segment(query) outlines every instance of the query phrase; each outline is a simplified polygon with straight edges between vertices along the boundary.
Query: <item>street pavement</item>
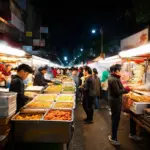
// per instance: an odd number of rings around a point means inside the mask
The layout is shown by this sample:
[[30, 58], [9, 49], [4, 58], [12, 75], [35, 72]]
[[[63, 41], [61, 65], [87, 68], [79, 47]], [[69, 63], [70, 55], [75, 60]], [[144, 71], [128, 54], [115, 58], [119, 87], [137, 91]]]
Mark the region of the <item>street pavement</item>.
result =
[[121, 145], [120, 147], [116, 147], [112, 146], [108, 140], [108, 136], [111, 132], [111, 121], [110, 117], [111, 117], [110, 113], [108, 109], [103, 109], [99, 111], [95, 111], [94, 116], [94, 123], [92, 124], [84, 124], [83, 121], [84, 117], [85, 119], [85, 114], [84, 112], [81, 104], [78, 104], [78, 105], [75, 111], [75, 131], [73, 139], [70, 145], [70, 149], [73, 150], [150, 150], [150, 135], [144, 131], [142, 133], [142, 137], [144, 138], [142, 142], [135, 142], [132, 140], [128, 138], [129, 132], [129, 116], [126, 114], [122, 114], [119, 128], [118, 133], [118, 140], [120, 141]]

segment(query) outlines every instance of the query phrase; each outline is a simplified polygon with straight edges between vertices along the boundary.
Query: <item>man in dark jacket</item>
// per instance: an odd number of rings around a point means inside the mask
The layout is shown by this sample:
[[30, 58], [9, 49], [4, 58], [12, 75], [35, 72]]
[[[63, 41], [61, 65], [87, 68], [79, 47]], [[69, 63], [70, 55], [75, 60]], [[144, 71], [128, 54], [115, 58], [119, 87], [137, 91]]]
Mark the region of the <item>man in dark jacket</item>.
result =
[[83, 107], [87, 116], [86, 120], [85, 118], [84, 121], [84, 122], [88, 124], [93, 123], [93, 119], [94, 107], [94, 100], [95, 96], [94, 83], [92, 75], [92, 71], [90, 67], [86, 66], [85, 66], [83, 70], [84, 76], [86, 76], [85, 82], [82, 88], [83, 92]]
[[[108, 137], [110, 141], [113, 145], [120, 145], [117, 138], [117, 133], [119, 125], [121, 112], [122, 102], [122, 95], [127, 93], [131, 90], [128, 87], [124, 88], [120, 80], [121, 75], [120, 73], [121, 69], [121, 65], [117, 64], [110, 69], [112, 69], [110, 78], [109, 76], [108, 85], [108, 97], [110, 104], [111, 110], [112, 128], [112, 135], [109, 135]], [[136, 124], [132, 118], [130, 118], [130, 131], [129, 138], [130, 138], [136, 141], [140, 141], [142, 139], [136, 135]]]
[[119, 125], [120, 119], [121, 110], [122, 102], [122, 94], [128, 93], [128, 90], [124, 88], [120, 80], [121, 73], [120, 75], [121, 67], [121, 65], [117, 64], [113, 67], [114, 71], [109, 78], [108, 83], [108, 97], [110, 104], [111, 110], [112, 116], [111, 114], [112, 124], [112, 136], [110, 136], [108, 137], [110, 141], [113, 145], [120, 145], [120, 144], [117, 139], [117, 133]]
[[12, 92], [16, 92], [17, 94], [17, 113], [20, 109], [20, 108], [24, 106], [25, 104], [29, 99], [29, 97], [25, 96], [24, 93], [24, 85], [23, 80], [25, 80], [28, 76], [28, 74], [33, 72], [32, 68], [29, 66], [25, 64], [21, 64], [17, 69], [17, 75], [13, 76], [12, 81], [11, 79], [10, 89], [8, 89]]
[[102, 95], [102, 94], [101, 90], [102, 91], [101, 87], [100, 78], [98, 76], [98, 72], [96, 68], [94, 68], [93, 71], [93, 76], [94, 84], [94, 88], [96, 93], [95, 94], [95, 109], [98, 110], [100, 109], [100, 99]]
[[44, 77], [44, 76], [47, 72], [47, 67], [46, 66], [44, 67], [40, 67], [36, 73], [34, 79], [34, 85], [37, 86], [47, 86], [49, 81], [50, 82], [52, 81], [50, 80], [46, 80]]

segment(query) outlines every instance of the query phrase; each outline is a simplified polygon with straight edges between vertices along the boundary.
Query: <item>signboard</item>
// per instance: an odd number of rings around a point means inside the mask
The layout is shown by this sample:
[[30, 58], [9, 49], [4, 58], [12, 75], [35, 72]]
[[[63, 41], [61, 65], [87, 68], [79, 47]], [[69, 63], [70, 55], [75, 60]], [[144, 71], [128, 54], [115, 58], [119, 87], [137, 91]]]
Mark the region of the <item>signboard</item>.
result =
[[17, 18], [11, 11], [11, 24], [13, 25], [18, 29], [23, 32], [24, 32], [24, 25], [23, 20], [22, 22], [19, 18], [18, 20], [18, 16]]
[[26, 36], [28, 37], [32, 37], [32, 32], [28, 32], [30, 31], [26, 32]]
[[32, 51], [32, 46], [24, 45], [22, 47], [25, 51], [30, 52]]
[[148, 28], [145, 29], [137, 33], [122, 40], [121, 41], [121, 50], [127, 50], [138, 47], [139, 46], [143, 45], [148, 43]]
[[48, 33], [48, 27], [40, 27], [40, 33]]
[[45, 40], [35, 39], [33, 39], [33, 46], [37, 46], [44, 47], [45, 45]]

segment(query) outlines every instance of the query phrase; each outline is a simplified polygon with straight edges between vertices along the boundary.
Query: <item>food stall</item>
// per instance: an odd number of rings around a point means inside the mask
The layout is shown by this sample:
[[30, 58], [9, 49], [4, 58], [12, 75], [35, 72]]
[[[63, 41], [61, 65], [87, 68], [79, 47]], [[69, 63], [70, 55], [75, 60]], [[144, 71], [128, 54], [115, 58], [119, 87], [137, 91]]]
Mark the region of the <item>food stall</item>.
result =
[[127, 80], [124, 84], [124, 86], [128, 86], [133, 88], [133, 89], [130, 93], [123, 95], [123, 108], [125, 111], [132, 112], [132, 116], [138, 125], [144, 128], [148, 131], [150, 131], [148, 124], [141, 120], [148, 120], [148, 115], [149, 114], [145, 115], [146, 113], [145, 109], [150, 108], [150, 89], [148, 88], [150, 83], [149, 79], [149, 75], [147, 74], [149, 70], [150, 65], [149, 61], [150, 55], [150, 45], [148, 42], [148, 44], [135, 48], [125, 51], [120, 52], [119, 54], [123, 61], [123, 69], [127, 71], [129, 74], [128, 82]]
[[75, 100], [76, 99], [75, 94], [75, 89], [74, 84], [68, 86], [63, 83], [60, 85], [51, 85], [44, 89], [42, 93], [39, 94], [35, 97], [28, 103], [12, 118], [13, 132], [13, 142], [16, 143], [21, 143], [19, 142], [28, 143], [53, 143], [65, 145], [68, 147], [69, 144], [73, 135], [74, 125], [74, 110], [76, 105]]

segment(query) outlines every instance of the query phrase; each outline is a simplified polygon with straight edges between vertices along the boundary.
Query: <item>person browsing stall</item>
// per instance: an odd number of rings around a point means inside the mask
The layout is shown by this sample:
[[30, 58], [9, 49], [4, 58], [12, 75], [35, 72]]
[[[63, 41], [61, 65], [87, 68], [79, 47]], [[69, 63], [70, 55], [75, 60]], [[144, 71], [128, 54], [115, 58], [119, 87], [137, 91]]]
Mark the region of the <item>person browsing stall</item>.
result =
[[23, 80], [25, 80], [28, 76], [29, 74], [33, 72], [32, 68], [28, 65], [24, 64], [21, 64], [17, 69], [17, 75], [15, 75], [13, 76], [10, 84], [10, 88], [9, 91], [12, 92], [16, 92], [17, 94], [17, 112], [24, 106], [29, 99], [29, 97], [25, 96], [24, 93], [24, 84]]
[[47, 86], [48, 84], [48, 82], [53, 82], [50, 80], [48, 80], [44, 78], [44, 76], [47, 72], [47, 67], [46, 66], [44, 67], [40, 67], [36, 73], [34, 79], [34, 86]]

